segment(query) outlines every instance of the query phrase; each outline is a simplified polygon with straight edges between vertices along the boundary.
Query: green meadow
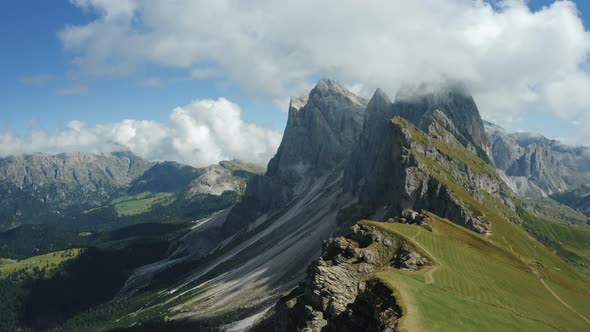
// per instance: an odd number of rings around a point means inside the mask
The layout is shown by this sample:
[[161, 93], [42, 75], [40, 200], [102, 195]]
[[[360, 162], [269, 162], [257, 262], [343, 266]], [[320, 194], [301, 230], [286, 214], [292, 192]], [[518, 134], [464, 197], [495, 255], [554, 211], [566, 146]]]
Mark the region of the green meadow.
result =
[[136, 195], [119, 197], [111, 202], [111, 203], [115, 208], [119, 216], [129, 216], [141, 214], [150, 211], [154, 205], [158, 204], [165, 205], [172, 203], [175, 199], [175, 193], [159, 193], [153, 194], [149, 192], [145, 192]]
[[514, 226], [515, 235], [522, 236], [521, 243], [515, 248], [506, 243], [495, 243], [478, 234], [430, 214], [431, 232], [419, 226], [401, 224], [366, 222], [401, 237], [412, 244], [423, 254], [429, 257], [435, 264], [416, 272], [389, 269], [374, 276], [389, 286], [400, 303], [404, 312], [400, 324], [401, 328], [408, 331], [582, 331], [590, 329], [590, 291], [587, 278], [565, 262], [553, 259], [554, 254]]

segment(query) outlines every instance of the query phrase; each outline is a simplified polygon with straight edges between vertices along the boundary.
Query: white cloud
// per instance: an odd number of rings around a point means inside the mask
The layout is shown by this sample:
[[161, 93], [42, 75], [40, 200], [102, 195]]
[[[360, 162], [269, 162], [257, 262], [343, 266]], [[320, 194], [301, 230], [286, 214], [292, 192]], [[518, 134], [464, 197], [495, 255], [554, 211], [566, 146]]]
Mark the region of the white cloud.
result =
[[171, 113], [169, 123], [165, 124], [154, 121], [142, 120], [126, 120], [113, 124], [88, 127], [82, 122], [75, 120], [70, 122], [67, 127], [50, 133], [36, 130], [28, 137], [24, 138], [12, 133], [0, 134], [0, 157], [15, 154], [40, 152], [53, 153], [74, 151], [101, 152], [109, 152], [121, 145], [128, 147], [133, 153], [150, 160], [172, 160], [195, 166], [206, 166], [224, 159], [239, 159], [264, 165], [274, 154], [280, 142], [281, 135], [269, 129], [262, 128], [242, 120], [240, 107], [224, 98], [213, 100], [196, 100], [185, 106], [175, 108]]
[[393, 95], [402, 81], [431, 80], [450, 78], [465, 81], [475, 96], [484, 116], [506, 126], [522, 112], [551, 112], [567, 120], [588, 112], [590, 77], [584, 69], [590, 49], [590, 35], [585, 29], [574, 4], [570, 1], [559, 1], [536, 12], [531, 11], [524, 0], [494, 1], [494, 6], [482, 0], [402, 0], [380, 1], [331, 0], [321, 1], [303, 0], [291, 2], [259, 0], [251, 1], [218, 0], [138, 1], [77, 0], [73, 3], [85, 10], [99, 11], [99, 17], [86, 25], [65, 27], [60, 33], [64, 46], [76, 53], [75, 63], [82, 73], [101, 75], [129, 73], [146, 64], [155, 64], [190, 70], [197, 77], [208, 76], [193, 68], [217, 68], [222, 75], [250, 93], [266, 94], [275, 99], [301, 92], [314, 77], [327, 76], [353, 84], [367, 95], [380, 86]]
[[155, 78], [150, 78], [140, 81], [140, 85], [147, 87], [161, 87], [162, 85], [161, 79], [157, 77], [153, 77]]
[[80, 94], [84, 93], [88, 91], [88, 86], [84, 84], [73, 84], [75, 85], [66, 86], [57, 90], [57, 93], [62, 94], [70, 95], [73, 94]]
[[191, 71], [191, 78], [194, 79], [200, 80], [218, 76], [219, 74], [217, 70], [213, 68], [196, 68]]

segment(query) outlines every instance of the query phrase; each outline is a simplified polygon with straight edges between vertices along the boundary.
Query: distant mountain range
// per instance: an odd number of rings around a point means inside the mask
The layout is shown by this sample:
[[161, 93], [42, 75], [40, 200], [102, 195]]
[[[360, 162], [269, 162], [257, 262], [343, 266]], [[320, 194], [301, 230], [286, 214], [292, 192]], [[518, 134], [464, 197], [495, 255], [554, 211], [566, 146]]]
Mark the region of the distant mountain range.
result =
[[557, 141], [548, 139], [542, 136], [528, 133], [514, 133], [510, 134], [500, 127], [487, 122], [485, 128], [492, 143], [492, 151], [496, 166], [505, 174], [504, 180], [515, 192], [527, 197], [539, 198], [544, 197], [551, 197], [590, 216], [590, 147], [574, 147], [565, 145]]
[[[0, 159], [0, 230], [13, 228], [22, 224], [34, 224], [64, 222], [70, 222], [74, 219], [98, 219], [93, 216], [101, 211], [101, 218], [112, 218], [112, 215], [105, 215], [103, 210], [113, 208], [118, 216], [129, 216], [138, 215], [148, 211], [155, 205], [169, 205], [173, 203], [186, 205], [193, 201], [208, 197], [214, 199], [223, 195], [227, 203], [213, 203], [218, 208], [223, 208], [234, 202], [244, 191], [247, 180], [253, 175], [264, 171], [259, 167], [236, 161], [224, 161], [219, 164], [199, 169], [171, 162], [150, 162], [125, 151], [106, 154], [76, 153], [66, 153], [54, 155], [41, 154], [14, 156]], [[124, 210], [132, 205], [136, 208]], [[213, 210], [205, 209], [209, 214]]]

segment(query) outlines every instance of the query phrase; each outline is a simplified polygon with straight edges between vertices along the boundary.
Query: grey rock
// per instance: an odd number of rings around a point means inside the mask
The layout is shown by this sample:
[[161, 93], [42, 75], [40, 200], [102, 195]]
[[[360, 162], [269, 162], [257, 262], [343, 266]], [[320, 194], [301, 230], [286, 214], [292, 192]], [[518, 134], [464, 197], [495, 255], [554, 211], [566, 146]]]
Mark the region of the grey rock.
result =
[[[413, 86], [407, 85], [401, 87], [396, 96], [395, 102], [399, 115], [416, 125], [420, 129], [426, 132], [433, 121], [437, 121], [448, 131], [454, 134], [461, 143], [485, 160], [493, 160], [490, 142], [484, 128], [484, 124], [474, 100], [465, 87], [453, 82], [449, 82], [442, 84], [422, 84]], [[441, 121], [441, 115], [444, 115], [445, 121]]]
[[0, 197], [2, 201], [0, 205], [0, 229], [14, 227], [23, 223], [38, 223], [40, 218], [47, 220], [62, 215], [68, 210], [81, 210], [99, 206], [106, 202], [114, 192], [127, 185], [140, 176], [154, 164], [124, 151], [107, 154], [75, 153], [64, 153], [55, 155], [41, 154], [11, 156], [0, 159]]
[[[278, 302], [276, 311], [281, 313], [281, 319], [276, 326], [277, 331], [354, 331], [359, 330], [394, 331], [401, 312], [388, 288], [379, 282], [369, 280], [372, 273], [392, 266], [416, 270], [431, 263], [415, 251], [412, 247], [395, 237], [381, 232], [373, 227], [358, 223], [351, 228], [349, 235], [327, 241], [323, 249], [323, 255], [309, 269], [307, 278], [292, 294], [301, 294], [295, 298], [291, 295]], [[324, 317], [320, 325], [315, 317]], [[290, 301], [289, 309], [284, 305]]]
[[528, 133], [510, 133], [498, 126], [486, 121], [485, 128], [490, 138], [495, 162], [505, 182], [518, 194], [530, 198], [552, 197], [563, 203], [590, 215], [590, 211], [583, 202], [584, 197], [590, 196], [590, 148], [569, 146], [542, 136]]

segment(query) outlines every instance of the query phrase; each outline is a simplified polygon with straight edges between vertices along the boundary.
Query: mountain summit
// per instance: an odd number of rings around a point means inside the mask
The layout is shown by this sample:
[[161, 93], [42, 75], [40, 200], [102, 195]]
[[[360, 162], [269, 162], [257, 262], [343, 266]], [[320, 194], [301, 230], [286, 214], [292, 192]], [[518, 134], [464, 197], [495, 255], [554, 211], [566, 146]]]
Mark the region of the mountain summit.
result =
[[[364, 101], [335, 81], [323, 79], [319, 81], [309, 94], [308, 98], [292, 100], [288, 120], [282, 141], [277, 153], [269, 163], [267, 176], [282, 176], [295, 181], [309, 173], [314, 176], [331, 169], [343, 161], [351, 150], [361, 131], [365, 106]], [[304, 99], [306, 104], [301, 104]], [[297, 109], [292, 105], [298, 105]]]

